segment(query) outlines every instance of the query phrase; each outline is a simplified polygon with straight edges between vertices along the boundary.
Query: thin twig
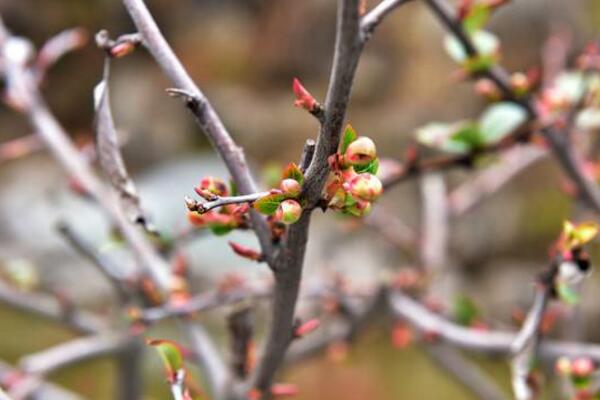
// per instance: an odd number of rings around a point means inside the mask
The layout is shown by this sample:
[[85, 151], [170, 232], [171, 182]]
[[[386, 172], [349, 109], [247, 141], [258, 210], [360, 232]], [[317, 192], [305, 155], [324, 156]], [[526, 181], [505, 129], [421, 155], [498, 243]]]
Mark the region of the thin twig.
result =
[[360, 26], [361, 30], [361, 39], [364, 43], [369, 40], [377, 26], [381, 23], [386, 16], [398, 7], [412, 0], [382, 0], [380, 3], [361, 18]]

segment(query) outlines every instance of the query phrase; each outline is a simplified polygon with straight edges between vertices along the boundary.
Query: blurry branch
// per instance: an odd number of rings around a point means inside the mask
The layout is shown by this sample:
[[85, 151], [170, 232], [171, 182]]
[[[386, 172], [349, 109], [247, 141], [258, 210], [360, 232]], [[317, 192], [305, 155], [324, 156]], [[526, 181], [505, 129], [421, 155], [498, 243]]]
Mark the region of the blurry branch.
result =
[[[32, 394], [42, 399], [73, 400], [82, 400], [82, 397], [55, 384], [43, 381], [38, 382], [34, 382], [36, 388]], [[8, 364], [0, 360], [0, 378], [1, 386], [6, 389], [10, 388], [13, 383], [18, 383], [22, 376], [22, 372]], [[9, 397], [5, 395], [5, 399], [0, 396], [0, 400], [4, 400]]]
[[228, 316], [227, 323], [229, 332], [230, 352], [231, 356], [230, 367], [236, 377], [241, 379], [245, 378], [251, 367], [249, 360], [254, 332], [253, 309], [248, 306], [243, 306], [235, 310]]
[[[33, 48], [25, 39], [12, 37], [2, 24], [0, 25], [0, 53], [2, 57], [2, 71], [6, 78], [10, 100], [13, 107], [27, 116], [34, 127], [63, 166], [86, 190], [99, 204], [116, 224], [124, 239], [130, 246], [138, 262], [138, 273], [148, 273], [163, 296], [171, 291], [171, 280], [170, 267], [143, 234], [128, 220], [119, 204], [96, 175], [69, 139], [67, 134], [44, 103], [38, 90], [34, 72], [29, 69], [26, 62], [14, 50], [16, 46]], [[197, 340], [191, 343], [201, 345], [197, 350], [198, 354], [209, 350], [208, 360], [217, 351], [208, 339], [201, 343]], [[222, 390], [221, 382], [209, 382], [210, 388], [215, 390], [214, 394], [217, 399], [220, 395], [216, 390]], [[223, 369], [214, 373], [228, 373], [224, 366]], [[11, 293], [7, 302], [15, 302]], [[48, 314], [45, 309], [41, 308], [42, 314]], [[210, 364], [211, 369], [219, 364]], [[189, 330], [193, 331], [194, 326], [189, 326]], [[37, 305], [32, 309], [41, 309]], [[184, 325], [191, 324], [184, 321]]]
[[218, 290], [202, 293], [197, 295], [180, 305], [171, 305], [167, 304], [160, 307], [150, 308], [143, 310], [140, 316], [141, 321], [147, 323], [155, 322], [167, 318], [188, 316], [195, 313], [208, 310], [217, 307], [235, 304], [261, 298], [267, 298], [272, 294], [272, 290], [270, 286], [265, 285], [264, 287], [248, 288], [244, 288], [223, 292]]
[[[566, 174], [577, 187], [581, 195], [595, 212], [600, 213], [600, 189], [586, 175], [579, 158], [566, 132], [562, 132], [551, 126], [541, 127], [541, 133], [549, 144], [555, 157]], [[476, 57], [478, 53], [476, 48], [467, 34], [448, 3], [444, 0], [424, 0], [434, 14], [443, 24], [462, 44], [469, 57]], [[519, 105], [525, 110], [532, 121], [537, 121], [539, 116], [534, 103], [530, 97], [519, 97], [513, 91], [508, 73], [498, 64], [480, 73], [495, 83], [507, 100]]]
[[[436, 287], [436, 283], [440, 281], [444, 272], [448, 275], [449, 271], [442, 271], [450, 266], [448, 248], [448, 244], [450, 232], [448, 203], [446, 199], [446, 185], [442, 175], [430, 173], [423, 176], [420, 181], [422, 209], [420, 247], [419, 255], [421, 265], [433, 276], [434, 283], [428, 290], [429, 294], [447, 300], [449, 293], [442, 293]], [[498, 399], [505, 399], [504, 395], [494, 382], [475, 364], [466, 359], [458, 350], [446, 344], [435, 344], [431, 345], [426, 343], [424, 347], [427, 354], [449, 375], [453, 377], [473, 393], [485, 400]]]
[[495, 164], [477, 173], [474, 177], [462, 184], [451, 192], [448, 198], [451, 213], [454, 218], [459, 217], [471, 211], [493, 194], [497, 192], [513, 178], [527, 168], [537, 162], [545, 158], [547, 154], [545, 150], [537, 146], [520, 146], [509, 150], [500, 155], [499, 161]]
[[420, 258], [421, 264], [435, 274], [439, 274], [442, 268], [448, 264], [448, 250], [449, 228], [448, 208], [446, 198], [446, 187], [444, 179], [441, 175], [433, 174], [425, 174], [420, 181], [422, 205], [422, 229], [420, 241]]
[[[204, 131], [225, 163], [241, 194], [249, 194], [257, 192], [256, 185], [252, 177], [242, 149], [234, 142], [215, 110], [202, 92], [193, 81], [163, 36], [148, 9], [142, 0], [122, 0], [127, 9], [145, 45], [163, 71], [174, 84], [184, 99], [187, 107], [194, 115], [199, 125]], [[262, 251], [269, 259], [271, 255], [271, 239], [268, 227], [263, 217], [254, 210], [250, 210], [252, 225], [260, 241]]]
[[213, 342], [205, 330], [201, 325], [188, 322], [181, 320], [180, 326], [187, 336], [193, 351], [194, 358], [199, 366], [203, 377], [208, 385], [212, 398], [217, 399], [225, 398], [231, 388], [226, 386], [230, 381], [231, 375], [222, 356]]
[[386, 210], [383, 204], [378, 204], [369, 215], [365, 217], [362, 221], [364, 225], [372, 229], [383, 237], [386, 241], [404, 252], [410, 254], [414, 253], [417, 242], [417, 233], [400, 219], [390, 212], [392, 210]]
[[365, 42], [369, 40], [376, 28], [388, 14], [401, 5], [407, 3], [412, 0], [382, 0], [379, 4], [362, 17], [360, 22], [361, 36], [361, 41]]
[[10, 388], [10, 394], [16, 398], [23, 399], [34, 393], [42, 382], [41, 379], [45, 376], [60, 369], [83, 362], [87, 360], [101, 357], [117, 355], [127, 347], [132, 338], [123, 335], [108, 334], [95, 336], [79, 338], [55, 346], [27, 356], [21, 359], [19, 363], [19, 370], [26, 376]]
[[20, 158], [43, 149], [43, 144], [38, 135], [33, 134], [11, 140], [7, 142], [0, 144], [0, 163]]
[[107, 328], [105, 321], [91, 313], [74, 309], [69, 310], [65, 310], [57, 299], [51, 296], [33, 293], [25, 293], [11, 288], [0, 280], [0, 302], [1, 302], [19, 310], [29, 312], [55, 322], [62, 323], [79, 332], [84, 333], [94, 333], [102, 331]]
[[27, 64], [23, 63], [10, 52], [14, 45], [10, 45], [10, 41], [22, 41], [26, 39], [12, 37], [4, 26], [0, 24], [0, 51], [3, 63], [3, 72], [6, 78], [8, 90], [12, 97], [11, 102], [15, 108], [27, 116], [31, 124], [64, 167], [86, 190], [102, 207], [116, 224], [123, 236], [133, 249], [141, 268], [151, 274], [157, 284], [163, 291], [167, 291], [169, 287], [169, 280], [168, 267], [164, 262], [153, 250], [150, 244], [144, 237], [127, 219], [113, 197], [98, 178], [70, 140], [66, 132], [51, 113], [44, 102], [38, 90], [34, 72], [27, 68]]
[[36, 60], [36, 67], [39, 75], [38, 79], [41, 81], [49, 68], [52, 66], [65, 55], [82, 47], [86, 44], [88, 36], [86, 31], [80, 28], [74, 28], [63, 31], [46, 41], [38, 53]]
[[416, 159], [408, 161], [387, 173], [381, 178], [385, 188], [398, 184], [416, 176], [429, 172], [444, 171], [459, 167], [464, 168], [472, 168], [476, 160], [483, 155], [500, 153], [521, 144], [528, 142], [537, 128], [536, 124], [531, 122], [522, 124], [511, 133], [498, 142], [486, 145], [464, 154], [434, 156], [422, 159], [417, 155]]
[[467, 359], [457, 350], [445, 344], [439, 344], [425, 345], [424, 350], [435, 363], [439, 367], [451, 377], [455, 379], [479, 398], [483, 400], [506, 400], [507, 398], [500, 387], [493, 381], [475, 364]]
[[[513, 333], [494, 331], [483, 331], [464, 327], [449, 321], [399, 291], [391, 291], [388, 299], [393, 313], [398, 317], [404, 319], [420, 331], [429, 333], [435, 337], [452, 345], [466, 350], [494, 355], [508, 356], [512, 354], [513, 344], [517, 335]], [[600, 345], [578, 342], [551, 340], [546, 340], [539, 344], [539, 357], [549, 361], [553, 361], [562, 356], [573, 358], [584, 356], [589, 357], [596, 362], [600, 362]]]
[[103, 274], [116, 290], [121, 300], [127, 300], [131, 294], [123, 276], [116, 274], [118, 267], [111, 262], [108, 258], [104, 257], [89, 243], [88, 243], [67, 224], [64, 221], [58, 224], [58, 230], [61, 234], [78, 253], [92, 263], [97, 268], [99, 272]]
[[540, 332], [540, 326], [550, 297], [551, 285], [546, 285], [538, 284], [536, 288], [534, 302], [525, 320], [521, 329], [511, 345], [511, 353], [513, 353], [511, 364], [513, 391], [517, 400], [533, 400], [536, 396], [536, 388], [531, 386], [531, 373], [535, 363], [539, 346]]

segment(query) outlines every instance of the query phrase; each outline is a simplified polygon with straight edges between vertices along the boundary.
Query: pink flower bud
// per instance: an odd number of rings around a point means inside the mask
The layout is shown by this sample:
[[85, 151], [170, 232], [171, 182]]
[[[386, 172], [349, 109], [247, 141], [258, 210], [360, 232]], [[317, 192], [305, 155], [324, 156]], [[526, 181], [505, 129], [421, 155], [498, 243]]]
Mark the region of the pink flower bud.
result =
[[207, 191], [215, 195], [220, 196], [228, 196], [228, 189], [226, 184], [221, 180], [217, 178], [208, 176], [202, 179], [200, 183], [196, 188], [196, 192]]
[[310, 333], [316, 330], [320, 325], [320, 320], [318, 319], [312, 319], [303, 323], [295, 329], [294, 334], [295, 336], [299, 338], [305, 336]]
[[368, 215], [371, 211], [372, 207], [371, 203], [369, 201], [359, 200], [355, 204], [351, 206], [346, 208], [345, 211], [357, 217], [361, 218]]
[[123, 57], [131, 53], [135, 50], [136, 46], [136, 44], [132, 42], [128, 41], [124, 41], [126, 42], [119, 43], [114, 46], [110, 49], [110, 54], [112, 57], [119, 58]]
[[302, 213], [302, 208], [298, 202], [294, 200], [288, 199], [280, 203], [275, 214], [275, 219], [287, 225], [293, 224], [298, 221]]
[[586, 377], [592, 374], [595, 368], [595, 367], [591, 359], [587, 357], [580, 357], [574, 360], [573, 360], [571, 364], [572, 374], [577, 377]]
[[189, 211], [187, 215], [188, 219], [189, 222], [193, 225], [198, 227], [202, 227], [206, 225], [206, 221], [203, 215], [195, 211]]
[[357, 200], [373, 201], [381, 195], [383, 188], [381, 181], [375, 176], [368, 173], [360, 173], [350, 181], [344, 184], [345, 189], [349, 191], [352, 196]]
[[563, 357], [558, 358], [555, 363], [555, 369], [556, 373], [562, 376], [568, 376], [570, 375], [572, 371], [572, 367], [571, 362], [568, 358], [563, 356]]
[[287, 179], [283, 179], [280, 184], [280, 188], [283, 193], [288, 196], [292, 197], [296, 197], [300, 194], [301, 190], [301, 186], [299, 182], [294, 179], [289, 178]]
[[251, 248], [230, 241], [229, 244], [233, 251], [238, 255], [245, 258], [255, 261], [261, 261], [263, 258], [261, 253]]
[[299, 392], [298, 387], [294, 384], [276, 383], [271, 386], [271, 394], [275, 397], [285, 397], [296, 396]]
[[293, 83], [293, 91], [296, 98], [294, 105], [297, 107], [303, 108], [310, 112], [315, 111], [319, 106], [317, 102], [314, 98], [303, 86], [297, 78], [294, 78]]
[[352, 165], [363, 166], [368, 164], [376, 158], [376, 147], [374, 143], [370, 138], [366, 137], [359, 137], [358, 139], [351, 143], [346, 150], [345, 154], [345, 158], [348, 163]]

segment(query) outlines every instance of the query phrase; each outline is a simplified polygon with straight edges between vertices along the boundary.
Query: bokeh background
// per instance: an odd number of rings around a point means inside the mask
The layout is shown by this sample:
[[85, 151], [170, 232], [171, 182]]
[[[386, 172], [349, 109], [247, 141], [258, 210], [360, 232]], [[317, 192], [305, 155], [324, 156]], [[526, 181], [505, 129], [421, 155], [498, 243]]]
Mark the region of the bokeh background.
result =
[[[313, 118], [293, 106], [292, 79], [297, 76], [317, 98], [325, 97], [334, 38], [335, 0], [147, 0], [157, 20], [190, 73], [216, 107], [236, 141], [243, 146], [258, 178], [298, 157], [305, 139], [316, 135], [317, 126]], [[530, 302], [532, 276], [543, 267], [549, 245], [558, 232], [563, 219], [583, 214], [560, 189], [560, 172], [549, 158], [530, 168], [475, 211], [452, 224], [449, 280], [453, 295], [467, 295], [476, 302], [484, 318], [510, 330], [513, 310]], [[421, 2], [415, 0], [387, 18], [368, 45], [360, 62], [348, 118], [359, 133], [374, 138], [383, 157], [401, 157], [416, 128], [430, 121], [448, 121], [477, 116], [486, 104], [473, 93], [471, 85], [452, 81], [453, 63], [442, 50], [443, 31]], [[103, 278], [72, 251], [56, 233], [55, 224], [61, 219], [109, 253], [111, 249], [109, 228], [96, 208], [71, 193], [65, 174], [44, 150], [20, 159], [0, 163], [0, 268], [5, 279], [16, 271], [32, 273], [34, 290], [63, 293], [76, 303], [103, 312], [111, 312], [113, 293]], [[183, 106], [164, 93], [169, 84], [149, 56], [142, 50], [113, 63], [111, 86], [113, 108], [119, 130], [127, 139], [123, 155], [139, 186], [144, 206], [165, 235], [175, 235], [186, 227], [183, 199], [202, 176], [213, 174], [226, 178], [223, 167]], [[301, 385], [300, 399], [469, 399], [471, 395], [440, 371], [417, 346], [400, 350], [390, 346], [388, 321], [383, 320], [361, 337], [342, 363], [324, 357], [288, 370], [285, 380]], [[540, 64], [541, 48], [550, 33], [560, 30], [571, 35], [572, 56], [600, 33], [600, 3], [596, 0], [515, 0], [496, 14], [489, 28], [503, 40], [503, 64], [511, 70], [523, 70]], [[13, 33], [31, 38], [37, 46], [65, 28], [82, 27], [92, 36], [100, 29], [108, 29], [113, 35], [130, 32], [133, 27], [119, 0], [0, 0], [0, 14]], [[318, 214], [313, 225], [307, 267], [308, 277], [323, 270], [340, 270], [355, 279], [376, 279], [379, 273], [406, 266], [413, 260], [376, 236], [349, 230], [345, 221]], [[64, 58], [49, 74], [43, 89], [52, 110], [79, 144], [92, 141], [92, 89], [101, 76], [103, 55], [90, 41], [86, 47]], [[12, 310], [0, 304], [0, 358], [13, 363], [25, 354], [66, 340], [70, 334], [58, 326]], [[266, 275], [266, 267], [249, 264], [231, 255], [225, 240], [205, 235], [184, 248], [198, 287], [210, 286], [213, 279], [232, 269], [252, 277]], [[90, 399], [112, 399], [115, 366], [108, 360], [89, 363], [50, 377]], [[417, 183], [411, 182], [389, 191], [379, 205], [414, 227], [418, 227], [420, 202]], [[600, 283], [594, 278], [586, 290], [582, 307], [586, 317], [570, 330], [567, 322], [553, 334], [598, 341], [600, 335], [598, 304], [593, 295]], [[145, 382], [148, 399], [169, 398], [155, 354], [147, 355]], [[22, 117], [0, 107], [0, 142], [33, 133]], [[502, 362], [476, 358], [479, 363], [508, 391], [508, 370]], [[155, 328], [149, 335], [178, 338], [169, 324]], [[222, 313], [207, 319], [218, 336], [222, 338]], [[449, 188], [470, 177], [461, 171], [448, 175]], [[246, 243], [254, 241], [249, 235], [233, 233], [235, 240]]]

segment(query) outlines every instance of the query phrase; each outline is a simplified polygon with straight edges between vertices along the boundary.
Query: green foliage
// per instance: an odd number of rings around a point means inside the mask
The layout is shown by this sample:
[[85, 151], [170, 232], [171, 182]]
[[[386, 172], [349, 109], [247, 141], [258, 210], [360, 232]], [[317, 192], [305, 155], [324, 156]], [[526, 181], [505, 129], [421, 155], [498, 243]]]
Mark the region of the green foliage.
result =
[[169, 377], [173, 377], [180, 370], [184, 368], [183, 359], [179, 346], [174, 342], [168, 340], [155, 339], [147, 341], [147, 344], [154, 347], [157, 351], [162, 361], [166, 371]]
[[444, 41], [445, 49], [452, 59], [459, 64], [469, 72], [480, 72], [488, 69], [497, 62], [500, 44], [498, 38], [493, 34], [487, 31], [479, 30], [470, 35], [473, 44], [478, 54], [474, 57], [470, 57], [460, 40], [453, 35], [447, 35]]
[[480, 317], [480, 312], [474, 301], [470, 298], [464, 295], [460, 295], [454, 299], [452, 310], [453, 316], [455, 321], [459, 324], [466, 326], [470, 326]]
[[492, 105], [485, 110], [479, 121], [480, 127], [480, 131], [484, 138], [485, 144], [490, 144], [500, 140], [512, 132], [527, 120], [527, 113], [522, 107], [513, 103], [505, 102], [501, 102]]
[[293, 179], [295, 180], [302, 185], [304, 181], [304, 175], [300, 168], [294, 163], [290, 163], [284, 170], [282, 175], [282, 179]]
[[488, 21], [491, 15], [489, 5], [485, 4], [478, 3], [473, 5], [470, 9], [468, 13], [462, 21], [462, 25], [465, 31], [469, 33], [475, 32], [483, 28]]
[[376, 175], [378, 171], [379, 167], [379, 160], [380, 159], [376, 158], [373, 160], [368, 164], [364, 166], [354, 166], [355, 171], [358, 173], [369, 173], [373, 175]]
[[358, 134], [356, 132], [350, 124], [348, 124], [345, 129], [342, 140], [341, 146], [340, 153], [343, 154], [345, 153], [349, 145], [358, 138]]
[[280, 193], [273, 193], [259, 199], [254, 202], [253, 207], [260, 212], [266, 215], [274, 215], [280, 203], [286, 199], [285, 195]]

